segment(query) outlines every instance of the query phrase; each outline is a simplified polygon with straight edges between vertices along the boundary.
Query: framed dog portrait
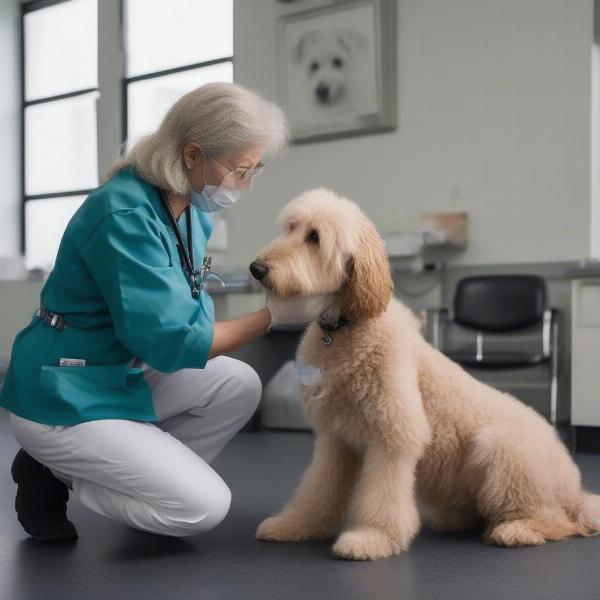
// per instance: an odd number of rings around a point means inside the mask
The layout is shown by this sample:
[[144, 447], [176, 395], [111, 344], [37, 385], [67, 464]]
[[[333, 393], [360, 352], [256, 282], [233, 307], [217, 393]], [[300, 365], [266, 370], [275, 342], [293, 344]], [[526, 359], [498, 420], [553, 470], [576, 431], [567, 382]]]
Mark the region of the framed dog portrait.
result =
[[395, 129], [396, 123], [395, 30], [395, 0], [350, 0], [316, 9], [284, 16], [278, 20], [278, 74], [281, 103], [289, 119], [292, 142], [299, 143], [344, 136], [367, 134]]

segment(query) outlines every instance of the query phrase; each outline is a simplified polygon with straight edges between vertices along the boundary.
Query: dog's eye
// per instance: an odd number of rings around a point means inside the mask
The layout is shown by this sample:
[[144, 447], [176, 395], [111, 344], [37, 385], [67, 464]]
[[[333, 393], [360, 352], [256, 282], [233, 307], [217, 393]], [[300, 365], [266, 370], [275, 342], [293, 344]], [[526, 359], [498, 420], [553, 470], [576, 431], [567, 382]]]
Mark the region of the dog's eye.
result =
[[332, 60], [332, 62], [333, 66], [337, 68], [341, 68], [343, 64], [343, 62], [341, 58], [337, 57]]
[[317, 231], [315, 230], [311, 230], [308, 235], [307, 237], [307, 241], [318, 244], [319, 242], [319, 236]]
[[317, 62], [312, 62], [310, 66], [310, 71], [312, 72], [316, 72], [319, 68], [319, 63]]

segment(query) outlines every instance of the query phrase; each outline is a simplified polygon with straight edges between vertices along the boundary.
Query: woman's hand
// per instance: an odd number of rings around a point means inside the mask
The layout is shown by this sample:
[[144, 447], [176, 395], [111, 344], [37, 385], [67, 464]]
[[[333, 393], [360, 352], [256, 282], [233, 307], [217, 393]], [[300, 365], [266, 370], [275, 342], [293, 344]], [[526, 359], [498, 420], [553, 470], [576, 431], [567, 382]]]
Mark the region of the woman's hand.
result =
[[335, 302], [335, 293], [308, 297], [293, 297], [285, 299], [280, 299], [270, 296], [267, 298], [267, 307], [271, 314], [271, 320], [269, 329], [277, 325], [288, 324], [300, 324], [315, 320]]
[[265, 307], [258, 311], [236, 319], [228, 320], [215, 323], [213, 339], [209, 355], [209, 359], [235, 350], [267, 332], [271, 319], [271, 315], [268, 309]]
[[312, 297], [296, 297], [283, 300], [268, 297], [267, 306], [258, 311], [237, 319], [215, 323], [213, 340], [209, 354], [209, 358], [233, 351], [265, 333], [272, 327], [282, 324], [288, 324], [303, 323], [314, 320], [335, 302], [335, 293]]

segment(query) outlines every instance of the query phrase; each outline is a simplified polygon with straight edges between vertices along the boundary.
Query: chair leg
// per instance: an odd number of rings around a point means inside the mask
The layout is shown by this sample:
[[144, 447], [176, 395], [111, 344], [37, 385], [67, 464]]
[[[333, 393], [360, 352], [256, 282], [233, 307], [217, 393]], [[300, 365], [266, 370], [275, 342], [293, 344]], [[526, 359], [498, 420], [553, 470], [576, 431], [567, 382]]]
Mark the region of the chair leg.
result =
[[570, 441], [571, 451], [574, 455], [577, 451], [577, 426], [573, 425], [572, 424], [570, 428], [571, 432], [571, 439]]
[[551, 365], [550, 399], [550, 422], [555, 428], [557, 424], [558, 400], [558, 342], [557, 327], [556, 323], [553, 323], [552, 328], [552, 342]]

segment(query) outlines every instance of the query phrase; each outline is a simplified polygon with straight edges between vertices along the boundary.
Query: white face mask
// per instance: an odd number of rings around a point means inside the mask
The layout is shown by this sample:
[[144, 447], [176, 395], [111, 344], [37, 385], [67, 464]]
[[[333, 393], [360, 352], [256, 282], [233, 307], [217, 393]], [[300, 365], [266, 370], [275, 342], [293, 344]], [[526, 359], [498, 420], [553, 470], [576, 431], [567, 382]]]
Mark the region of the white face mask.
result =
[[233, 206], [239, 198], [241, 192], [237, 190], [205, 184], [202, 192], [191, 191], [191, 203], [203, 212], [212, 213]]
[[[221, 185], [217, 186], [205, 184], [201, 192], [196, 192], [192, 187], [191, 194], [191, 203], [201, 211], [209, 213], [216, 212], [223, 209], [229, 208], [234, 205], [241, 195], [242, 191]], [[204, 179], [206, 182], [206, 159], [204, 162]]]
[[[219, 210], [229, 208], [234, 205], [239, 198], [241, 194], [240, 190], [233, 189], [220, 186], [215, 186], [207, 184], [206, 183], [201, 193], [192, 192], [192, 203], [196, 204], [200, 209], [206, 212], [215, 212]], [[201, 198], [194, 198], [201, 195]]]

